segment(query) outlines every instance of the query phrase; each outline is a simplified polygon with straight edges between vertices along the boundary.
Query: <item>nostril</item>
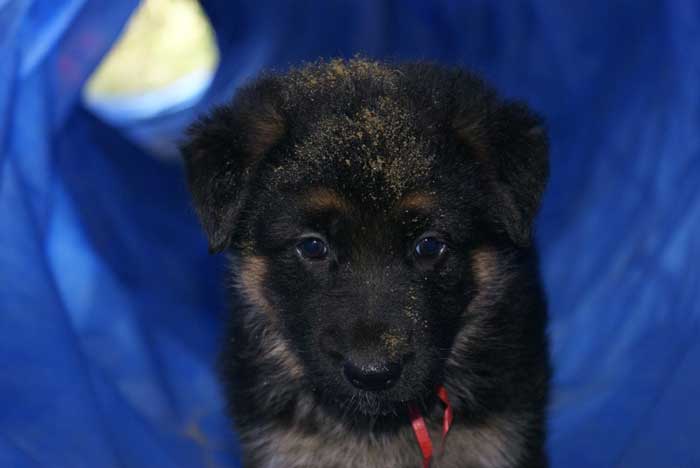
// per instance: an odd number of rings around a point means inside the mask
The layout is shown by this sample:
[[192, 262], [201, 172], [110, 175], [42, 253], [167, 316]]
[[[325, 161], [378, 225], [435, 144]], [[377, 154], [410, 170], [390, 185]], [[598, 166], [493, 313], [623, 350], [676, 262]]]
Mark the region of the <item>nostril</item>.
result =
[[356, 387], [363, 390], [378, 391], [387, 389], [394, 385], [398, 380], [402, 371], [402, 366], [398, 363], [374, 363], [358, 365], [350, 361], [346, 361], [343, 366], [343, 371], [346, 377], [351, 384]]

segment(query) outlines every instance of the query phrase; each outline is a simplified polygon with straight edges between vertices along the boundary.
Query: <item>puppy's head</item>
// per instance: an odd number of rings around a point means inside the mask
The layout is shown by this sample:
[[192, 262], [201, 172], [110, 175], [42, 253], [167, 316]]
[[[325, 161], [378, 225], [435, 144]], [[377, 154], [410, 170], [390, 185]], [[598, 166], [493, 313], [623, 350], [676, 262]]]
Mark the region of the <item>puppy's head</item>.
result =
[[359, 60], [312, 64], [284, 75], [266, 75], [239, 91], [233, 103], [217, 109], [191, 127], [189, 142], [183, 148], [191, 191], [212, 251], [230, 250], [235, 263], [234, 278], [246, 308], [260, 327], [260, 352], [276, 358], [290, 380], [303, 380], [324, 402], [369, 415], [392, 411], [399, 405], [427, 397], [442, 380], [458, 333], [469, 325], [469, 305], [493, 272], [487, 251], [527, 249], [531, 242], [531, 227], [547, 174], [546, 141], [538, 119], [521, 104], [502, 102], [480, 80], [462, 71], [426, 65], [394, 66]]

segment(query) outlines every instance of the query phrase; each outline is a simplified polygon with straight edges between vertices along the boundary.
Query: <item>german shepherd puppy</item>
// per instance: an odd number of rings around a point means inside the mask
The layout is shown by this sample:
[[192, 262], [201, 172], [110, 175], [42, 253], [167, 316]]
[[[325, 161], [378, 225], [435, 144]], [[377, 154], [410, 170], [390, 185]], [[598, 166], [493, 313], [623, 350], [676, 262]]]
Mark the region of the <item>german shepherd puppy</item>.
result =
[[545, 467], [545, 412], [550, 374], [546, 333], [546, 309], [531, 230], [548, 174], [548, 146], [541, 120], [523, 104], [501, 100], [490, 87], [469, 72], [427, 64], [389, 64], [358, 58], [309, 64], [284, 74], [265, 74], [239, 91], [231, 104], [215, 109], [191, 127], [183, 151], [193, 201], [214, 252], [227, 251], [231, 259], [234, 305], [219, 368], [242, 448], [243, 466], [273, 468], [320, 467]]

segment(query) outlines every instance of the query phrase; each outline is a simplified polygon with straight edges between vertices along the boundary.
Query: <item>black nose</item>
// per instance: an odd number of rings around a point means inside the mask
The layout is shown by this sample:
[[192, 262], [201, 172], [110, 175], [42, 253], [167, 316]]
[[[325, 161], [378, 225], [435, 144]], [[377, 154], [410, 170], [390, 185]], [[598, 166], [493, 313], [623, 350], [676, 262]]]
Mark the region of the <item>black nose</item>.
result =
[[402, 367], [400, 363], [385, 363], [381, 362], [375, 363], [364, 363], [360, 365], [354, 363], [348, 360], [344, 363], [343, 368], [344, 373], [349, 382], [354, 386], [362, 390], [377, 391], [388, 389], [396, 383], [401, 375]]

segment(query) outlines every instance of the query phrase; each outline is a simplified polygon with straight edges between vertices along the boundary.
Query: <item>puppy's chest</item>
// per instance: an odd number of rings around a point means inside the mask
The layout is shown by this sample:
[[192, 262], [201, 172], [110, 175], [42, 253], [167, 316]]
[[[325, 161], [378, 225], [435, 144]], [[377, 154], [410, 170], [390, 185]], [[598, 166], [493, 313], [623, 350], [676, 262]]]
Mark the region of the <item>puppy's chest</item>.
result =
[[[263, 436], [259, 433], [256, 442], [243, 444], [248, 462], [244, 466], [267, 468], [382, 468], [423, 468], [422, 455], [412, 431], [408, 429], [391, 438], [363, 438], [353, 435], [310, 433], [299, 430], [278, 430], [272, 429]], [[506, 468], [518, 466], [518, 461], [522, 456], [522, 441], [517, 438], [507, 438], [505, 433], [491, 428], [472, 428], [456, 427], [450, 433], [443, 451], [437, 442], [430, 468]], [[440, 440], [437, 431], [432, 434], [434, 442]]]

